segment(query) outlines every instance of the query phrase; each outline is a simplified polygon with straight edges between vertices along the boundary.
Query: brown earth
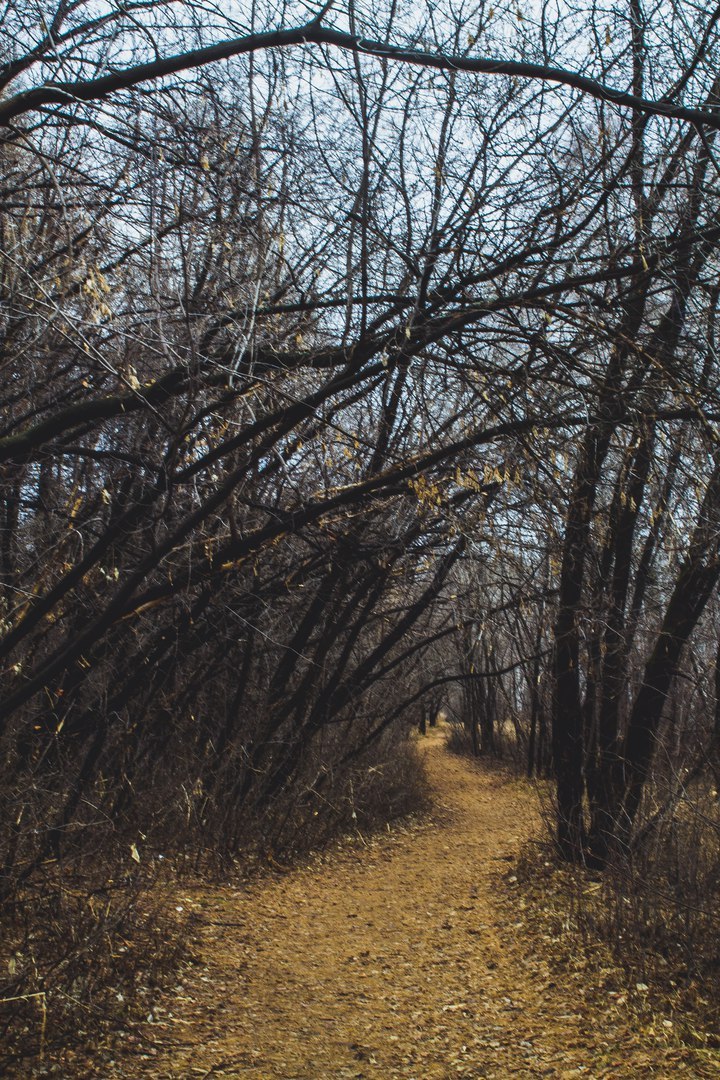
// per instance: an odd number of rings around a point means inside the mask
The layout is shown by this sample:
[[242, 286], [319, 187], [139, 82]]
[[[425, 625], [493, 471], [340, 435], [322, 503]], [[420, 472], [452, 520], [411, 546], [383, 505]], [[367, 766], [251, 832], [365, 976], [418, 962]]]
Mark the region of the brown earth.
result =
[[551, 941], [523, 916], [527, 905], [513, 869], [522, 844], [539, 829], [538, 801], [529, 785], [447, 753], [440, 728], [423, 741], [437, 808], [433, 821], [398, 826], [371, 841], [355, 837], [293, 871], [258, 880], [242, 888], [181, 885], [171, 903], [196, 915], [195, 963], [188, 965], [181, 985], [158, 1002], [140, 1037], [129, 1036], [103, 1069], [107, 1077], [189, 1080], [220, 1077], [256, 1080], [435, 1080], [523, 1077], [662, 1078], [718, 1076], [713, 1062], [672, 1043], [672, 1022], [632, 1008], [632, 993], [605, 992], [585, 964], [557, 966]]

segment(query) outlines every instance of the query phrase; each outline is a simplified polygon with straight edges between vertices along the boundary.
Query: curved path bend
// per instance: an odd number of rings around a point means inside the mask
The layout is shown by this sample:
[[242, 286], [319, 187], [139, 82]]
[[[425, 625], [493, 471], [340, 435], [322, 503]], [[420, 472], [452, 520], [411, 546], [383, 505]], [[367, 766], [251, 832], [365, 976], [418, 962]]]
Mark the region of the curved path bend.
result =
[[440, 728], [422, 742], [438, 810], [433, 821], [396, 827], [387, 834], [365, 842], [355, 839], [313, 858], [306, 866], [241, 888], [180, 888], [172, 902], [192, 907], [196, 915], [196, 962], [184, 974], [182, 985], [161, 1000], [132, 1059], [116, 1060], [108, 1075], [165, 1080], [209, 1080], [216, 1077], [274, 1080], [502, 1080], [511, 1077], [586, 1077], [597, 1080], [710, 1076], [669, 1046], [665, 1031], [645, 1025], [642, 1033], [618, 996], [601, 1009], [587, 998], [584, 971], [555, 974], [547, 954], [548, 942], [528, 934], [522, 895], [513, 885], [512, 863], [526, 838], [538, 831], [539, 815], [535, 797], [527, 784], [447, 753]]

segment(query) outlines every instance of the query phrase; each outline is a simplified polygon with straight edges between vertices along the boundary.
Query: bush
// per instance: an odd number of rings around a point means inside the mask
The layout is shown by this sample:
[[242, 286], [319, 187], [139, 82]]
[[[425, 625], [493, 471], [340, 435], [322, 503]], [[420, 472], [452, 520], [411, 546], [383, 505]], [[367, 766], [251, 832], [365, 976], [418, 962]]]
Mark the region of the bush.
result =
[[89, 1054], [102, 1036], [147, 1014], [149, 1001], [174, 971], [185, 941], [184, 927], [175, 911], [164, 910], [155, 876], [145, 871], [95, 865], [52, 866], [34, 877], [3, 911], [0, 994], [0, 1033], [4, 1049], [0, 1057], [0, 1075], [19, 1077], [43, 1074], [43, 1061], [53, 1059], [59, 1051], [80, 1047]]
[[199, 822], [190, 820], [187, 834], [178, 837], [184, 849], [153, 857], [149, 842], [141, 848], [112, 836], [104, 851], [46, 864], [36, 870], [5, 905], [0, 926], [0, 1037], [5, 1048], [0, 1057], [0, 1075], [20, 1078], [45, 1075], [47, 1062], [62, 1060], [63, 1074], [92, 1076], [93, 1048], [116, 1031], [147, 1016], [159, 987], [174, 977], [181, 957], [187, 955], [188, 925], [174, 908], [169, 874], [228, 873], [229, 865], [244, 876], [279, 861], [287, 864], [345, 832], [370, 832], [391, 820], [429, 807], [429, 792], [422, 761], [413, 742], [390, 731], [344, 769], [337, 766], [338, 740], [323, 739], [304, 763], [302, 775], [315, 777], [314, 784], [293, 782], [258, 816], [244, 815], [243, 845], [222, 857], [220, 847], [203, 846]]

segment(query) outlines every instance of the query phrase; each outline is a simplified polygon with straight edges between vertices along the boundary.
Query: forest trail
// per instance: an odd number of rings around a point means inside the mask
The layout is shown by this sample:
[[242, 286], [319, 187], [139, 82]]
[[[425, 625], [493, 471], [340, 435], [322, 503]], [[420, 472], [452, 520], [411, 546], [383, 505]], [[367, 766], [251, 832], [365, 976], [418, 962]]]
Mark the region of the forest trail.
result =
[[626, 1009], [610, 995], [604, 1008], [586, 998], [585, 972], [554, 974], [546, 949], [524, 933], [522, 896], [514, 891], [512, 863], [525, 839], [538, 829], [539, 808], [528, 785], [496, 771], [484, 771], [445, 750], [442, 728], [421, 740], [438, 808], [433, 821], [399, 827], [364, 843], [356, 839], [310, 860], [305, 866], [242, 888], [180, 887], [174, 902], [197, 912], [196, 963], [188, 967], [177, 990], [163, 997], [133, 1054], [117, 1056], [105, 1075], [180, 1080], [241, 1077], [253, 1080], [436, 1080], [520, 1077], [660, 1078], [710, 1076], [669, 1046], [661, 1025], [641, 1031]]

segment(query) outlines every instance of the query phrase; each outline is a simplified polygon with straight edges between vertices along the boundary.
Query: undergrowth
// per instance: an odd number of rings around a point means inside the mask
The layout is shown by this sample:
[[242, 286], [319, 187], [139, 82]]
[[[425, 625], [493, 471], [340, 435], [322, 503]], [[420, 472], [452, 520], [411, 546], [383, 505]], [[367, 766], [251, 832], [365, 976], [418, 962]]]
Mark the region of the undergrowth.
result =
[[11, 1077], [46, 1076], [57, 1072], [51, 1065], [60, 1052], [69, 1052], [66, 1062], [92, 1052], [93, 1047], [111, 1031], [143, 1018], [155, 993], [171, 979], [185, 947], [186, 927], [161, 901], [152, 872], [99, 866], [96, 859], [92, 865], [82, 862], [69, 869], [52, 865], [43, 869], [5, 908], [2, 921], [0, 1000], [0, 1075]]
[[155, 844], [138, 846], [114, 836], [112, 847], [63, 862], [47, 861], [5, 902], [0, 923], [0, 1075], [18, 1080], [48, 1076], [94, 1076], [99, 1047], [109, 1048], [120, 1036], [126, 1048], [140, 1039], [135, 1025], [146, 1018], [159, 991], [176, 982], [181, 964], [192, 959], [192, 924], [173, 902], [173, 883], [195, 877], [246, 880], [281, 863], [285, 867], [347, 833], [369, 834], [393, 820], [428, 810], [431, 797], [417, 748], [408, 740], [375, 749], [349, 769], [317, 773], [322, 781], [277, 801], [264, 815], [244, 822], [243, 843], [231, 852], [206, 843], [200, 830], [174, 838], [168, 833], [163, 851]]
[[470, 729], [463, 721], [449, 719], [446, 728], [446, 746], [451, 753], [487, 764], [494, 762], [501, 762], [503, 766], [517, 772], [524, 772], [526, 765], [526, 751], [518, 742], [516, 732], [508, 730], [507, 725], [497, 725], [494, 732], [492, 749], [479, 747], [480, 752], [476, 753]]
[[551, 841], [529, 845], [512, 875], [514, 888], [521, 890], [524, 918], [532, 934], [545, 940], [559, 975], [593, 973], [584, 984], [621, 1009], [633, 1009], [650, 1028], [669, 1042], [708, 1054], [720, 1047], [720, 980], [717, 890], [701, 872], [696, 848], [667, 835], [664, 853], [641, 851], [601, 872], [563, 863]]

